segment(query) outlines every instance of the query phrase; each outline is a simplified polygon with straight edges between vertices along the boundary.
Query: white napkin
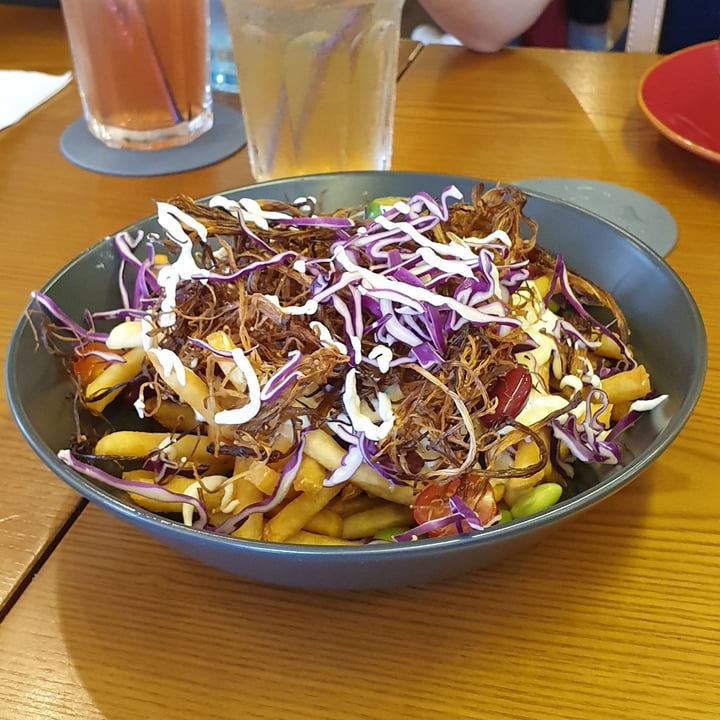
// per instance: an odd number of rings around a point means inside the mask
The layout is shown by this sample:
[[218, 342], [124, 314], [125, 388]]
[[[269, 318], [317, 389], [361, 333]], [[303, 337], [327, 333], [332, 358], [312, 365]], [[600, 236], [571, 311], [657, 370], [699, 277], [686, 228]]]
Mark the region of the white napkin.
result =
[[462, 45], [461, 41], [449, 34], [441, 32], [435, 25], [423, 24], [414, 28], [411, 34], [411, 39], [424, 45], [440, 44], [443, 45]]
[[67, 72], [59, 76], [34, 71], [0, 70], [0, 130], [5, 128], [17, 122], [32, 110], [46, 101], [69, 83], [72, 77], [72, 72]]

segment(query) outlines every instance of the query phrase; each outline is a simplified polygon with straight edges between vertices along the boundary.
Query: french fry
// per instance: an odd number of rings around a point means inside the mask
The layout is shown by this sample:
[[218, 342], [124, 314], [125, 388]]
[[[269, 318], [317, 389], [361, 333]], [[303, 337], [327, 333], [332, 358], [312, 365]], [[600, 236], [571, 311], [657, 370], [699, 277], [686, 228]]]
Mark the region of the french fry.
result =
[[284, 542], [293, 544], [314, 545], [326, 545], [355, 546], [362, 544], [355, 541], [348, 540], [338, 537], [332, 537], [302, 530], [287, 538]]
[[608, 336], [605, 334], [600, 335], [600, 345], [593, 351], [598, 355], [610, 359], [618, 360], [623, 359], [624, 355], [619, 345]]
[[[608, 403], [608, 406], [601, 412], [597, 416], [597, 421], [602, 424], [605, 428], [609, 428], [611, 424], [612, 414], [614, 405]], [[597, 413], [601, 406], [591, 403], [591, 410], [592, 414]]]
[[409, 525], [413, 524], [413, 516], [412, 509], [392, 502], [386, 502], [381, 506], [351, 515], [344, 519], [342, 536], [346, 539], [359, 539], [372, 536], [378, 531], [389, 527]]
[[631, 402], [624, 402], [622, 403], [617, 403], [611, 406], [611, 419], [614, 423], [625, 417], [630, 411]]
[[151, 417], [162, 426], [170, 430], [177, 432], [191, 432], [198, 427], [198, 421], [192, 408], [186, 404], [180, 404], [165, 400], [159, 403], [157, 398], [150, 398], [146, 403], [146, 408], [145, 413], [147, 417]]
[[176, 438], [166, 433], [127, 431], [116, 431], [106, 435], [97, 442], [95, 449], [96, 454], [113, 457], [126, 458], [137, 458], [144, 457], [161, 448], [169, 460], [182, 464], [189, 463], [209, 466], [209, 472], [214, 473], [226, 471], [232, 468], [233, 459], [228, 456], [215, 456], [206, 449], [210, 440], [206, 436], [186, 435]]
[[533, 280], [535, 288], [539, 297], [542, 298], [547, 294], [550, 289], [551, 276], [547, 274], [535, 277]]
[[273, 542], [281, 542], [300, 531], [312, 517], [322, 510], [341, 489], [342, 484], [330, 487], [325, 487], [315, 493], [302, 493], [286, 505], [275, 515], [266, 522], [263, 533], [263, 539]]
[[[541, 451], [539, 445], [535, 442], [531, 440], [519, 443], [517, 447], [513, 465], [518, 468], [524, 468], [536, 464], [540, 459]], [[543, 470], [540, 470], [527, 480], [532, 484], [536, 484], [542, 478]]]
[[[182, 402], [188, 405], [210, 425], [214, 425], [215, 408], [210, 401], [208, 386], [196, 373], [189, 368], [183, 366], [184, 370], [180, 378], [174, 367], [170, 368], [165, 367], [157, 353], [158, 351], [151, 350], [148, 354], [148, 358], [157, 372], [167, 385], [175, 392]], [[161, 352], [170, 353], [169, 349]]]
[[328, 508], [342, 517], [346, 517], [353, 514], [381, 506], [388, 501], [363, 493], [347, 497], [337, 497], [329, 504]]
[[[245, 376], [236, 364], [234, 360], [218, 358], [217, 363], [220, 368], [235, 388], [241, 391], [245, 391], [247, 387]], [[230, 352], [238, 347], [233, 342], [229, 335], [222, 331], [217, 331], [207, 335], [207, 343], [219, 351]]]
[[227, 333], [223, 331], [215, 331], [207, 335], [207, 343], [216, 349], [225, 352], [229, 352], [237, 346], [235, 344]]
[[321, 489], [328, 474], [327, 470], [316, 460], [305, 454], [302, 458], [295, 477], [293, 484], [297, 491], [312, 493], [316, 493]]
[[[265, 497], [262, 491], [255, 486], [245, 477], [237, 472], [241, 469], [242, 459], [236, 459], [235, 466], [236, 472], [234, 476], [235, 489], [234, 496], [238, 503], [233, 511], [238, 512], [260, 501]], [[264, 520], [262, 512], [250, 514], [241, 526], [231, 533], [235, 537], [254, 540], [262, 540]]]
[[493, 492], [494, 501], [498, 502], [503, 499], [505, 492], [505, 485], [502, 479], [491, 478], [489, 481]]
[[271, 495], [277, 486], [280, 475], [278, 471], [270, 467], [265, 463], [253, 458], [237, 458], [235, 465], [235, 474], [244, 478], [259, 490], [266, 495]]
[[[408, 506], [412, 503], [413, 490], [410, 486], [393, 484], [368, 465], [362, 464], [353, 475], [350, 480], [357, 485], [372, 494], [398, 504]], [[327, 469], [331, 471], [339, 467], [346, 452], [335, 440], [322, 430], [313, 430], [305, 434], [305, 453], [317, 461]]]
[[122, 387], [107, 393], [101, 397], [97, 397], [111, 388], [129, 382], [139, 373], [146, 354], [142, 348], [133, 348], [123, 355], [124, 362], [110, 364], [93, 380], [88, 384], [84, 391], [85, 405], [92, 413], [100, 414], [117, 396], [121, 392]]
[[[511, 506], [520, 494], [529, 488], [534, 486], [540, 482], [545, 475], [545, 467], [532, 475], [527, 477], [523, 477], [509, 478], [505, 480], [505, 487], [504, 498]], [[513, 466], [517, 468], [525, 468], [535, 464], [540, 460], [540, 448], [533, 440], [519, 442], [517, 446]]]
[[99, 439], [95, 448], [96, 454], [123, 458], [144, 457], [161, 446], [167, 444], [170, 437], [167, 433], [131, 431], [116, 431], [108, 434]]
[[262, 512], [250, 514], [239, 527], [230, 533], [232, 537], [249, 540], [262, 540], [262, 536], [264, 520]]
[[[183, 504], [179, 502], [164, 502], [135, 493], [129, 492], [128, 494], [130, 499], [139, 506], [149, 511], [162, 514], [181, 513]], [[174, 492], [185, 493], [190, 485], [194, 482], [194, 479], [176, 475], [171, 477], [164, 483], [164, 487]], [[141, 470], [134, 470], [123, 473], [123, 478], [129, 480], [151, 484], [155, 484], [155, 476], [151, 471]]]
[[643, 365], [639, 365], [633, 369], [621, 372], [603, 379], [601, 382], [601, 387], [607, 395], [610, 402], [614, 404], [617, 403], [630, 402], [644, 397], [651, 390], [650, 379], [648, 373]]
[[341, 537], [343, 528], [343, 517], [325, 507], [309, 519], [305, 524], [303, 529], [320, 534], [336, 537]]

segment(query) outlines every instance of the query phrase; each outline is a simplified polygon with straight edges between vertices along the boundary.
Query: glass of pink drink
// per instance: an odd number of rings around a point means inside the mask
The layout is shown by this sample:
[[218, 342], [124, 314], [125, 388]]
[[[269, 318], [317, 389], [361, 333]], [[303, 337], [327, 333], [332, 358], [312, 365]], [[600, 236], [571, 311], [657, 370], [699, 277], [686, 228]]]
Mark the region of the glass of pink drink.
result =
[[212, 100], [209, 83], [209, 17], [208, 0], [61, 0], [62, 7], [85, 118], [90, 132], [109, 147], [140, 150], [154, 150], [187, 144], [211, 128], [213, 123]]

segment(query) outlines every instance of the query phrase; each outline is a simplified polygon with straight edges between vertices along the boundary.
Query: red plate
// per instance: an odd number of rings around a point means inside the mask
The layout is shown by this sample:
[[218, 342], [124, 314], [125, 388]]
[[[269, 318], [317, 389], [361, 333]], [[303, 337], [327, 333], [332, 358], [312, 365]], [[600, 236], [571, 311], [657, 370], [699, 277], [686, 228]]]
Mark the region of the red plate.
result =
[[638, 93], [639, 104], [650, 122], [667, 138], [681, 147], [709, 160], [720, 163], [720, 41], [711, 41], [683, 49], [664, 58], [654, 66], [643, 76]]

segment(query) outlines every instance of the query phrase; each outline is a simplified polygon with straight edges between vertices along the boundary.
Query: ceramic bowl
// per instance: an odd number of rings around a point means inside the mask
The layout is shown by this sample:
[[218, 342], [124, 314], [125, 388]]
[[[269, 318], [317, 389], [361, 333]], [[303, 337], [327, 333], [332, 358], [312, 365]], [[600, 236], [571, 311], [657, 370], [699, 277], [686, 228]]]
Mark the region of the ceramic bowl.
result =
[[[702, 388], [706, 363], [706, 338], [699, 310], [682, 281], [660, 256], [613, 224], [562, 201], [530, 192], [526, 212], [539, 223], [539, 242], [550, 251], [564, 255], [567, 265], [612, 293], [627, 316], [637, 358], [647, 366], [657, 391], [670, 396], [666, 402], [645, 416], [624, 434], [627, 458], [618, 466], [581, 466], [573, 485], [573, 494], [542, 513], [470, 535], [403, 543], [371, 544], [359, 547], [320, 547], [245, 541], [190, 528], [135, 507], [126, 497], [75, 472], [57, 459], [56, 452], [67, 445], [73, 429], [72, 409], [67, 397], [70, 386], [57, 360], [38, 347], [26, 317], [21, 318], [10, 343], [6, 364], [7, 398], [19, 428], [42, 461], [60, 479], [96, 505], [174, 549], [207, 564], [264, 583], [311, 588], [356, 589], [422, 584], [487, 566], [540, 541], [547, 532], [589, 510], [631, 482], [669, 446], [690, 416]], [[314, 195], [326, 210], [363, 203], [367, 197], [410, 195], [421, 190], [434, 194], [453, 183], [468, 197], [476, 179], [427, 174], [358, 172], [275, 181], [230, 191], [227, 196], [286, 199]], [[70, 316], [80, 319], [84, 309], [101, 310], [120, 305], [115, 282], [118, 263], [110, 236], [91, 247], [55, 275], [43, 288]], [[138, 222], [128, 230], [158, 230], [153, 217]]]

